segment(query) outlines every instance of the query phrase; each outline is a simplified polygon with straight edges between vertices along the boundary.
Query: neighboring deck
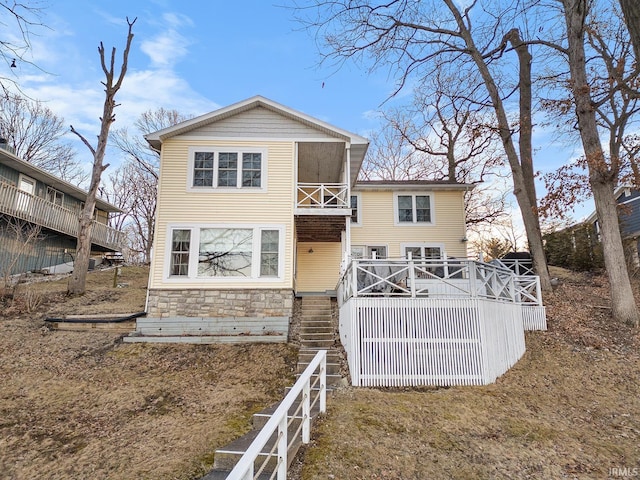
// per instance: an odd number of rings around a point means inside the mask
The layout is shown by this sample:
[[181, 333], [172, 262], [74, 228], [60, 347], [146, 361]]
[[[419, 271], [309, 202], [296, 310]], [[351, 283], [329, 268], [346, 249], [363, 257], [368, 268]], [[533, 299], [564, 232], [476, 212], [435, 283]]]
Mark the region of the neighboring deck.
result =
[[350, 263], [338, 286], [340, 307], [340, 337], [347, 353], [353, 385], [376, 386], [483, 384], [491, 383], [515, 364], [525, 351], [524, 330], [546, 329], [545, 309], [542, 303], [538, 276], [517, 276], [510, 269], [468, 260], [422, 261], [402, 260], [355, 260]]
[[[77, 237], [79, 228], [78, 213], [39, 197], [20, 190], [16, 187], [4, 182], [0, 182], [0, 214], [5, 214], [45, 228], [51, 230], [75, 237]], [[124, 233], [94, 220], [91, 238], [92, 244], [114, 251], [120, 250], [124, 243], [125, 237]]]

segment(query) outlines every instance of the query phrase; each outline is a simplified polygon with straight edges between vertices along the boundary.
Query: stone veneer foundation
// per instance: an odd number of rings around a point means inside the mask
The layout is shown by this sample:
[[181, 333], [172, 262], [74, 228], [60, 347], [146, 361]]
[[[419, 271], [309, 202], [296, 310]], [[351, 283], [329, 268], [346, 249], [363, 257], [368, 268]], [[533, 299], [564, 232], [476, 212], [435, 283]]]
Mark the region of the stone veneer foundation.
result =
[[159, 318], [174, 317], [250, 317], [254, 318], [275, 317], [292, 317], [294, 291], [287, 289], [246, 289], [222, 290], [188, 289], [172, 290], [150, 289], [148, 295], [147, 316]]

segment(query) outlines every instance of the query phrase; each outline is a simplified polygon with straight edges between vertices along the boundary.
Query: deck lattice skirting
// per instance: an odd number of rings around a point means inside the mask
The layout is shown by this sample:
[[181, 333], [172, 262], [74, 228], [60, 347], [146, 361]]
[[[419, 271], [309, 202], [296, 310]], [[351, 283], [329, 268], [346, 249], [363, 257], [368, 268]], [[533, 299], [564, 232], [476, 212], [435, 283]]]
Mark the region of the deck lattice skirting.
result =
[[538, 278], [516, 276], [508, 269], [466, 260], [442, 261], [413, 261], [404, 259], [397, 261], [354, 260], [347, 268], [338, 287], [340, 307], [340, 337], [347, 354], [352, 383], [357, 386], [470, 385], [491, 384], [518, 361], [525, 352], [524, 329], [546, 330], [545, 308], [542, 304]]

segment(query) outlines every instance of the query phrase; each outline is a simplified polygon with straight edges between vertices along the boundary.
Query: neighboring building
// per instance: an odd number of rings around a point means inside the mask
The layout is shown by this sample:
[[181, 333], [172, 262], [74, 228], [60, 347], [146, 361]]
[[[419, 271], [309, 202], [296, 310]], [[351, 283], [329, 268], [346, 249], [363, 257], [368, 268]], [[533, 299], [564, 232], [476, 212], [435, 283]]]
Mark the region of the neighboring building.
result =
[[[78, 226], [78, 216], [86, 198], [86, 192], [71, 184], [17, 157], [5, 143], [0, 140], [0, 274], [10, 275], [32, 271], [53, 271], [72, 262], [75, 257]], [[118, 208], [104, 201], [98, 199], [96, 203], [95, 218], [92, 236], [92, 251], [98, 253], [120, 251], [124, 238], [123, 233], [108, 226], [108, 217], [110, 213], [119, 212]], [[24, 236], [28, 231], [37, 232], [37, 239], [25, 247]]]
[[[638, 243], [640, 239], [640, 192], [629, 185], [624, 185], [617, 188], [614, 194], [618, 205], [618, 216], [620, 225], [620, 229], [626, 253], [628, 258], [636, 267], [640, 267], [639, 250]], [[596, 212], [595, 211], [587, 218], [586, 222], [593, 225], [599, 239], [600, 229]]]
[[161, 152], [159, 188], [154, 253], [151, 264], [147, 308], [149, 318], [218, 317], [273, 318], [276, 322], [291, 317], [294, 296], [325, 294], [335, 295], [336, 286], [350, 258], [467, 258], [463, 193], [471, 186], [446, 182], [412, 181], [382, 181], [356, 182], [369, 142], [364, 138], [259, 96], [147, 135], [150, 145]]

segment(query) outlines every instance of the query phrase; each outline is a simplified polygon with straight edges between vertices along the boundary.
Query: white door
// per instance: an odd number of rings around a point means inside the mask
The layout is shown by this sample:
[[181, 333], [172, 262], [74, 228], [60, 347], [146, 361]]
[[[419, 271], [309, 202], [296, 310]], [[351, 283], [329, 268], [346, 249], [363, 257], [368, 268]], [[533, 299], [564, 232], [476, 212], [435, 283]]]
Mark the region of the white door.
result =
[[36, 183], [35, 180], [25, 176], [20, 175], [18, 185], [19, 190], [16, 203], [16, 208], [21, 212], [28, 213], [30, 209], [32, 198], [35, 192], [35, 187]]

